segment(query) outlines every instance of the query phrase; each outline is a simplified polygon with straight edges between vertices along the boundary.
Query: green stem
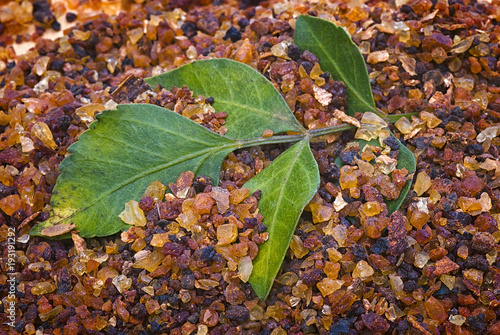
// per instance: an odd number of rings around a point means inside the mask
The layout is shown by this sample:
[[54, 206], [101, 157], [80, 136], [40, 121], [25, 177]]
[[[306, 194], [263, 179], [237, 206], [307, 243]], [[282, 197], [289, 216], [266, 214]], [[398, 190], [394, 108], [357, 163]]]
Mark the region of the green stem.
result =
[[341, 132], [355, 128], [354, 126], [346, 124], [341, 124], [343, 125], [338, 125], [324, 128], [309, 130], [305, 133], [293, 135], [281, 135], [269, 137], [249, 138], [251, 139], [240, 140], [236, 142], [235, 147], [240, 148], [250, 147], [260, 145], [275, 144], [288, 143], [292, 143], [297, 142], [307, 137], [315, 138], [335, 133]]
[[298, 134], [296, 135], [282, 135], [269, 137], [265, 138], [265, 137], [254, 138], [239, 140], [235, 143], [235, 147], [240, 148], [252, 147], [252, 146], [272, 144], [289, 143], [297, 142], [303, 139], [307, 134]]
[[348, 124], [341, 124], [343, 125], [338, 125], [329, 127], [310, 130], [307, 133], [312, 137], [310, 138], [315, 138], [331, 134], [348, 130], [355, 129], [356, 127], [352, 125]]
[[[323, 136], [348, 130], [355, 129], [354, 125], [346, 124], [341, 124], [341, 125], [309, 130], [303, 133], [294, 135], [282, 135], [267, 137], [252, 138], [248, 139], [240, 140], [236, 141], [234, 146], [237, 148], [243, 148], [255, 146], [260, 145], [275, 144], [286, 143], [294, 143], [299, 141], [307, 137], [312, 138], [317, 138]], [[407, 114], [389, 115], [385, 116], [390, 123], [394, 123], [402, 117], [411, 118], [409, 117], [418, 115], [418, 113], [405, 113]]]

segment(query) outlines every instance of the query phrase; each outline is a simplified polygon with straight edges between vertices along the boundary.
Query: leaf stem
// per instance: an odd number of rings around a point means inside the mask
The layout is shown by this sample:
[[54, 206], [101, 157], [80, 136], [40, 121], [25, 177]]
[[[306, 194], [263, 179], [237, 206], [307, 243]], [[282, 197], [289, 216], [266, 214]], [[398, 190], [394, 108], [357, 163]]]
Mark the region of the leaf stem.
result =
[[[243, 148], [261, 145], [273, 144], [288, 143], [294, 143], [306, 138], [304, 137], [316, 138], [335, 133], [342, 132], [348, 130], [355, 129], [354, 125], [346, 124], [337, 125], [323, 128], [308, 130], [304, 133], [293, 135], [280, 135], [268, 137], [262, 137], [245, 139], [236, 141], [235, 146], [237, 148]], [[419, 113], [405, 113], [407, 114], [388, 115], [386, 116], [388, 123], [394, 123], [402, 117], [411, 118], [411, 116], [415, 116]]]
[[312, 137], [310, 138], [315, 138], [331, 134], [348, 130], [355, 129], [356, 127], [352, 125], [348, 124], [340, 124], [342, 125], [337, 125], [329, 127], [322, 128], [309, 130], [307, 133]]
[[329, 127], [322, 128], [309, 130], [305, 133], [293, 135], [281, 135], [269, 137], [265, 137], [253, 138], [241, 140], [236, 141], [235, 147], [239, 148], [243, 148], [250, 147], [258, 145], [277, 144], [286, 143], [292, 143], [297, 142], [307, 137], [315, 138], [335, 133], [341, 132], [355, 128], [354, 126], [347, 124], [342, 124]]
[[255, 146], [260, 145], [274, 144], [287, 143], [292, 143], [297, 142], [303, 139], [307, 134], [298, 134], [296, 135], [281, 135], [269, 137], [264, 137], [252, 138], [241, 140], [236, 141], [235, 146], [238, 148], [243, 148]]

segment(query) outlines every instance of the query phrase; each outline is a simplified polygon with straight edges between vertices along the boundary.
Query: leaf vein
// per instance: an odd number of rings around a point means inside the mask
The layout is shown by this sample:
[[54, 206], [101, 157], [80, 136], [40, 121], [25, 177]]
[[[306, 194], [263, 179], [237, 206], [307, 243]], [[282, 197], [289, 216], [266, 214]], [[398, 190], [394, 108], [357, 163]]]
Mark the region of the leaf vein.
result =
[[147, 150], [143, 147], [136, 146], [131, 144], [130, 142], [121, 140], [118, 138], [114, 138], [105, 136], [102, 134], [95, 134], [95, 135], [107, 140], [118, 143], [125, 146], [135, 149], [138, 151], [141, 151], [150, 155], [155, 156], [159, 158], [164, 158], [164, 156], [152, 151], [148, 150]]
[[[183, 158], [160, 165], [129, 178], [91, 201], [87, 206], [81, 209], [81, 211], [86, 210], [102, 200], [111, 194], [124, 187], [146, 176], [157, 172], [183, 162], [191, 160], [203, 155], [208, 156], [216, 151], [221, 151], [235, 146], [233, 145], [225, 145], [218, 148], [212, 148], [200, 151], [194, 154], [183, 157]], [[74, 213], [75, 216], [78, 213]]]
[[[193, 137], [188, 137], [190, 136], [185, 135], [181, 132], [176, 132], [167, 130], [164, 128], [151, 123], [145, 122], [141, 120], [124, 118], [123, 116], [118, 119], [121, 121], [129, 121], [127, 122], [142, 124], [162, 131], [163, 132], [176, 137], [179, 137], [190, 142], [198, 143], [204, 146], [216, 147], [219, 144], [215, 143], [211, 144], [208, 142], [204, 142], [197, 140]], [[204, 137], [208, 135], [212, 137], [216, 137], [221, 140], [229, 140], [229, 138], [218, 135], [214, 133], [207, 129], [203, 128], [207, 131], [207, 134], [204, 134]], [[186, 118], [188, 120], [191, 122], [195, 122], [193, 121]]]
[[[272, 216], [272, 220], [267, 222], [276, 222], [278, 214], [278, 210], [280, 207], [283, 197], [285, 187], [289, 179], [291, 172], [297, 161], [297, 160], [301, 153], [301, 151], [304, 146], [309, 144], [309, 140], [304, 140], [301, 145], [289, 166], [291, 167], [287, 172], [285, 176], [284, 180], [279, 191], [278, 201], [274, 207], [275, 209]], [[270, 230], [270, 234], [271, 234], [275, 231], [276, 227], [276, 225], [272, 225]], [[266, 256], [266, 262], [269, 263], [270, 256], [269, 252]], [[265, 278], [269, 279], [269, 277]]]
[[141, 169], [129, 164], [122, 162], [124, 161], [119, 161], [111, 159], [107, 159], [95, 157], [84, 157], [85, 161], [91, 161], [107, 163], [111, 164], [125, 167], [137, 171], [141, 171]]

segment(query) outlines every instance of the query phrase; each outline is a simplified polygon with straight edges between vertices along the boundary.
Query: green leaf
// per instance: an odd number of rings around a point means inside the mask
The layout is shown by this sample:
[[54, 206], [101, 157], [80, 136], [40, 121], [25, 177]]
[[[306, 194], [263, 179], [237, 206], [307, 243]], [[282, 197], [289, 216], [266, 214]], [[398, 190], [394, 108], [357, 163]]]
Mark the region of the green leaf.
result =
[[269, 240], [260, 246], [258, 255], [253, 261], [253, 270], [249, 281], [259, 298], [263, 300], [267, 297], [287, 251], [296, 226], [303, 209], [312, 198], [319, 186], [320, 179], [318, 167], [309, 147], [309, 139], [304, 139], [285, 151], [260, 173], [244, 184], [253, 192], [261, 189], [261, 197], [259, 201], [259, 210], [264, 217], [263, 223], [268, 226]]
[[52, 211], [50, 219], [35, 226], [30, 233], [34, 235], [41, 235], [42, 229], [57, 225], [75, 223], [81, 237], [107, 236], [130, 227], [118, 218], [126, 202], [132, 199], [138, 200], [151, 182], [159, 180], [166, 184], [174, 182], [181, 173], [188, 170], [211, 177], [215, 185], [218, 183], [220, 170], [223, 159], [238, 146], [238, 142], [214, 133], [178, 114], [160, 107], [144, 104], [119, 105], [117, 110], [108, 110], [98, 115], [95, 121], [68, 150], [71, 154], [60, 164], [61, 174], [54, 189], [51, 201]]
[[[414, 154], [405, 146], [398, 140], [400, 153], [399, 154], [397, 167], [398, 169], [405, 168], [407, 169], [410, 175], [416, 172], [416, 160]], [[411, 187], [411, 179], [406, 182], [405, 186], [401, 189], [399, 198], [394, 200], [386, 201], [386, 203], [389, 214], [391, 214], [399, 209], [402, 203], [405, 199]]]
[[223, 111], [228, 114], [225, 125], [227, 129], [226, 136], [236, 139], [241, 139], [262, 136], [263, 130], [270, 129], [275, 134], [290, 131], [302, 133], [305, 131], [296, 119], [283, 98], [275, 87], [261, 74], [249, 66], [229, 59], [212, 59], [197, 61], [168, 72], [146, 79], [147, 83], [152, 86], [158, 84], [170, 90], [173, 86], [181, 87], [185, 85], [197, 95], [214, 98], [213, 107], [218, 111]]
[[[396, 168], [399, 169], [406, 168], [411, 176], [416, 170], [416, 162], [414, 154], [405, 146], [398, 140], [400, 154], [399, 152], [398, 162]], [[411, 185], [411, 180], [408, 180], [405, 185], [400, 191], [400, 195], [397, 199], [391, 200], [385, 200], [385, 201], [389, 215], [398, 210], [402, 203], [405, 199], [410, 189]], [[359, 139], [355, 141], [358, 142], [361, 150], [367, 144], [374, 146], [380, 146], [378, 138], [368, 142], [364, 140], [359, 140]], [[339, 156], [334, 162], [340, 167], [344, 165]], [[394, 136], [391, 131], [391, 135]]]
[[[331, 73], [334, 79], [343, 81], [347, 87], [347, 99], [348, 105], [347, 114], [353, 115], [357, 112], [363, 113], [369, 111], [376, 113], [380, 116], [385, 117], [375, 106], [365, 62], [358, 48], [344, 29], [326, 20], [309, 16], [302, 15], [297, 18], [294, 39], [294, 43], [303, 50], [309, 50], [318, 57], [322, 69]], [[398, 161], [397, 168], [406, 168], [410, 174], [416, 171], [416, 162], [413, 153], [398, 141], [400, 153]], [[396, 211], [401, 205], [409, 190], [411, 183], [409, 180], [401, 191], [399, 199], [386, 201], [389, 213]], [[367, 141], [356, 140], [362, 148]], [[369, 144], [379, 146], [378, 139]], [[337, 165], [342, 166], [340, 159], [336, 159]], [[394, 116], [393, 119], [397, 119], [401, 116]]]
[[330, 72], [335, 80], [343, 81], [347, 87], [347, 99], [348, 107], [346, 113], [353, 116], [355, 112], [362, 112], [370, 111], [380, 115], [375, 105], [365, 62], [358, 48], [352, 41], [347, 32], [342, 28], [327, 20], [309, 16], [302, 15], [297, 18], [294, 36], [294, 43], [303, 50], [308, 50], [314, 54], [319, 58], [322, 70]]

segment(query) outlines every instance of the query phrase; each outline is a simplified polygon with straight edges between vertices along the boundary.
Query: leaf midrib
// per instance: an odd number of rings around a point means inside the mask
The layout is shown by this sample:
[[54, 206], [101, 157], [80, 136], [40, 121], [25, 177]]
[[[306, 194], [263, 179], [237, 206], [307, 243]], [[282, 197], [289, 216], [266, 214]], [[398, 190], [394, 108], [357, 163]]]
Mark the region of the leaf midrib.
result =
[[[231, 106], [237, 107], [244, 110], [248, 110], [253, 112], [257, 114], [268, 116], [273, 116], [273, 115], [273, 111], [265, 112], [266, 109], [263, 103], [261, 96], [258, 94], [256, 94], [261, 110], [251, 106], [245, 106], [235, 102], [234, 93], [235, 93], [232, 89], [228, 89], [230, 96], [231, 101], [226, 100], [222, 98], [217, 99], [216, 103], [224, 103]], [[277, 119], [290, 122], [292, 120], [289, 118], [284, 118], [284, 115], [278, 115], [273, 117]], [[192, 74], [195, 76], [196, 79], [199, 83], [203, 82], [199, 79], [199, 75], [194, 69], [190, 69]], [[222, 76], [222, 78], [226, 84], [226, 87], [230, 88], [234, 85], [230, 85], [227, 76]], [[256, 80], [251, 80], [250, 82], [254, 88], [254, 92], [258, 92]], [[202, 90], [206, 91], [201, 94], [209, 95], [209, 92], [204, 89]], [[266, 81], [264, 84], [265, 86], [271, 83]], [[288, 108], [288, 112], [292, 115], [292, 111]], [[296, 125], [292, 123], [293, 126], [297, 129]], [[285, 100], [281, 101], [286, 105]], [[216, 70], [214, 66], [211, 67]]]
[[[76, 215], [80, 212], [84, 211], [88, 209], [105, 198], [122, 188], [146, 176], [157, 172], [169, 167], [192, 159], [201, 156], [205, 155], [205, 160], [211, 153], [219, 151], [221, 152], [227, 149], [232, 148], [236, 149], [239, 145], [239, 142], [233, 143], [214, 148], [212, 148], [200, 151], [195, 154], [183, 157], [183, 158], [178, 160], [169, 162], [161, 165], [130, 178], [114, 187], [113, 189], [106, 192], [102, 194], [97, 198], [94, 199], [91, 203], [72, 214], [59, 220], [60, 221], [70, 218]], [[201, 165], [201, 164], [196, 167], [197, 171]]]
[[165, 157], [155, 152], [147, 150], [143, 147], [141, 147], [133, 145], [129, 142], [121, 140], [118, 138], [114, 138], [105, 136], [102, 134], [95, 134], [95, 136], [99, 136], [101, 138], [106, 139], [104, 140], [114, 141], [125, 146], [129, 147], [138, 151], [141, 151], [148, 154], [149, 155], [154, 156], [159, 158], [163, 158]]
[[[280, 208], [281, 203], [284, 198], [283, 196], [285, 187], [289, 179], [289, 177], [294, 166], [297, 160], [301, 153], [301, 151], [304, 146], [309, 144], [309, 140], [308, 138], [303, 140], [301, 145], [299, 149], [293, 159], [291, 164], [289, 166], [291, 167], [288, 171], [285, 178], [285, 182], [283, 182], [282, 186], [280, 189], [279, 196], [279, 200], [275, 206], [276, 210], [274, 211], [271, 222], [276, 222], [277, 215], [278, 211], [277, 209]], [[269, 265], [269, 261], [270, 255], [268, 252], [265, 256], [265, 260]], [[272, 228], [277, 226], [275, 225], [274, 224], [271, 228], [270, 234], [274, 233], [274, 229]], [[266, 277], [266, 281], [267, 280], [271, 279], [267, 276]]]
[[[168, 131], [162, 127], [155, 124], [148, 123], [141, 120], [135, 119], [131, 119], [120, 117], [119, 119], [113, 118], [109, 118], [112, 119], [122, 121], [126, 121], [132, 123], [132, 124], [136, 123], [145, 125], [159, 130], [167, 134], [173, 135], [179, 137], [188, 141], [200, 144], [206, 146], [212, 146], [210, 147], [218, 146], [218, 144], [211, 144], [197, 140], [195, 138], [187, 136], [182, 133], [178, 132]], [[227, 137], [224, 137], [215, 133], [206, 130], [211, 133], [208, 133], [203, 136], [209, 135], [218, 138], [223, 139], [234, 140]], [[201, 126], [195, 122], [187, 118], [186, 119], [194, 123], [199, 126]]]
[[[304, 134], [304, 128], [299, 125], [295, 123], [295, 119], [293, 116], [292, 112], [288, 107], [288, 111], [293, 118], [287, 118], [285, 115], [277, 114], [272, 111], [266, 112], [267, 108], [263, 104], [261, 96], [258, 94], [256, 95], [260, 105], [261, 109], [256, 108], [249, 105], [244, 105], [235, 102], [234, 94], [234, 90], [228, 90], [231, 96], [229, 97], [231, 100], [223, 99], [225, 98], [220, 97], [216, 99], [215, 104], [223, 104], [234, 107], [244, 110], [250, 111], [253, 113], [264, 116], [273, 117], [279, 121], [283, 121], [288, 123], [297, 131]], [[199, 77], [198, 73], [192, 69], [188, 72], [190, 72], [200, 84], [202, 82]], [[200, 95], [210, 95], [209, 91], [204, 88], [205, 87], [200, 87]], [[254, 87], [255, 91], [259, 91], [255, 80], [252, 80], [251, 83]], [[228, 84], [228, 78], [223, 76], [222, 78], [226, 83], [227, 88], [233, 86]], [[280, 102], [287, 106], [286, 102], [283, 98]], [[155, 82], [163, 86], [159, 81]]]
[[[250, 111], [257, 114], [265, 116], [270, 116], [275, 118], [278, 120], [287, 122], [300, 132], [302, 132], [305, 130], [299, 125], [295, 124], [295, 118], [286, 118], [285, 115], [278, 114], [273, 116], [273, 111], [266, 112], [266, 109], [259, 94], [257, 96], [261, 109], [256, 108], [248, 105], [248, 106], [237, 103], [233, 97], [234, 95], [234, 91], [230, 89], [228, 91], [231, 96], [229, 101], [223, 98], [218, 98], [215, 102], [215, 104], [224, 104], [241, 109]], [[258, 91], [257, 84], [254, 79], [251, 82], [257, 92]], [[229, 85], [227, 77], [223, 77], [227, 87], [231, 87], [233, 85]], [[208, 96], [208, 90], [202, 93]], [[292, 112], [288, 107], [288, 112], [293, 116]], [[197, 79], [199, 81], [197, 72], [194, 75]], [[286, 105], [285, 100], [281, 101]]]

